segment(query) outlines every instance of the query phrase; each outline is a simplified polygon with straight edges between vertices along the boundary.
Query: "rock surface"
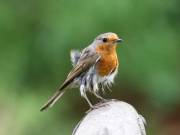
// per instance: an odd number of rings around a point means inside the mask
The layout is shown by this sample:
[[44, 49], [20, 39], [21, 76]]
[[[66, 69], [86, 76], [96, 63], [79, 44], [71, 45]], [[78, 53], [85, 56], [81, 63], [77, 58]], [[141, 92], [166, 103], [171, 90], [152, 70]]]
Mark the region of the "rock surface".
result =
[[145, 124], [145, 119], [139, 114], [137, 112], [132, 105], [128, 104], [128, 103], [116, 100], [109, 100], [109, 101], [95, 105], [95, 109], [88, 111], [86, 116], [80, 121], [76, 127], [73, 132], [73, 135], [146, 135], [144, 124]]

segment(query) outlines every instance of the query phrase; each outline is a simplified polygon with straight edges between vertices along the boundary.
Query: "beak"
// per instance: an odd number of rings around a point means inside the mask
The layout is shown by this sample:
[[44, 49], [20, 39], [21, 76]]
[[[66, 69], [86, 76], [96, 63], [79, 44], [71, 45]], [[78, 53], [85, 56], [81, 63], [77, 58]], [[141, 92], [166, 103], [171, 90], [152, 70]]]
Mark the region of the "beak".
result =
[[118, 39], [117, 38], [116, 43], [120, 43], [123, 42], [123, 39]]

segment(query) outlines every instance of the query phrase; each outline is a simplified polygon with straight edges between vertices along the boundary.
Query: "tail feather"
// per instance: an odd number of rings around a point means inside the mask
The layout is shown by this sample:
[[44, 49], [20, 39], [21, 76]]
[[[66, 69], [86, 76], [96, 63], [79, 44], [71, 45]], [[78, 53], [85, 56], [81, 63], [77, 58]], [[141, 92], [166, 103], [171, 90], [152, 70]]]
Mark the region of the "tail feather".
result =
[[47, 110], [47, 109], [52, 107], [58, 100], [59, 98], [60, 100], [60, 97], [64, 94], [65, 90], [65, 89], [61, 90], [58, 90], [48, 101], [44, 104], [40, 110], [41, 111]]

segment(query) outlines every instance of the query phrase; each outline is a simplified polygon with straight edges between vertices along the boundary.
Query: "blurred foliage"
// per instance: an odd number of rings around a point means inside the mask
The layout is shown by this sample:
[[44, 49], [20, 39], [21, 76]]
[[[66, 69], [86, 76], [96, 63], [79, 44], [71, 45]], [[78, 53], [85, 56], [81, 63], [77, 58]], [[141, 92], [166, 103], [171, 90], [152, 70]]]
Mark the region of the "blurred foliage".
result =
[[87, 46], [98, 34], [106, 32], [115, 32], [126, 41], [118, 49], [118, 53], [121, 62], [118, 76], [112, 93], [107, 93], [106, 97], [116, 98], [130, 103], [134, 105], [140, 113], [144, 115], [147, 120], [148, 125], [147, 129], [149, 134], [156, 134], [154, 133], [164, 134], [164, 120], [169, 119], [180, 105], [180, 100], [179, 96], [180, 92], [180, 52], [180, 12], [179, 8], [180, 4], [178, 0], [165, 1], [150, 0], [146, 1], [142, 0], [116, 0], [112, 1], [104, 0], [94, 0], [88, 1], [78, 0], [74, 1], [56, 0], [41, 0], [37, 1], [33, 0], [14, 0], [1, 0], [0, 5], [0, 100], [0, 135], [9, 135], [13, 133], [15, 135], [37, 135], [41, 134], [46, 135], [50, 134], [57, 135], [63, 135], [70, 134], [75, 126], [84, 114], [88, 107], [84, 100], [80, 98], [79, 91], [75, 89], [68, 91], [57, 105], [49, 111], [41, 113], [39, 109], [46, 99], [50, 96], [64, 79], [71, 68], [69, 57], [69, 53], [71, 49], [81, 49]]

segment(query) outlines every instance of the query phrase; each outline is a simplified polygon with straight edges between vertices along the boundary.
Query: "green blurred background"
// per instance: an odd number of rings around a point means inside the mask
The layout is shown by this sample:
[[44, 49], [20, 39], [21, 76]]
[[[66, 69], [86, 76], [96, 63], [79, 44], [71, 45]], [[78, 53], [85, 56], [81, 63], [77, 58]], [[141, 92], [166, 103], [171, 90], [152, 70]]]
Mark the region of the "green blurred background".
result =
[[[114, 98], [125, 101], [133, 105], [147, 120], [147, 131], [149, 135], [175, 135], [180, 133], [180, 35], [180, 1], [176, 0], [166, 0], [162, 1], [154, 0], [116, 0], [112, 1], [108, 0], [93, 0], [89, 1], [79, 0], [74, 1], [56, 0], [1, 0], [0, 3], [0, 135], [66, 135], [71, 134], [73, 129], [78, 122], [85, 114], [88, 109], [88, 106], [84, 99], [80, 98], [78, 89], [69, 90], [53, 108], [46, 112], [40, 112], [39, 109], [65, 78], [67, 74], [72, 67], [70, 61], [69, 53], [71, 49], [81, 49], [87, 46], [98, 34], [106, 32], [114, 32], [124, 39], [124, 42], [118, 50], [118, 55], [121, 61], [118, 76], [113, 87], [113, 92], [108, 92], [104, 97]], [[91, 96], [91, 100], [96, 101]]]

